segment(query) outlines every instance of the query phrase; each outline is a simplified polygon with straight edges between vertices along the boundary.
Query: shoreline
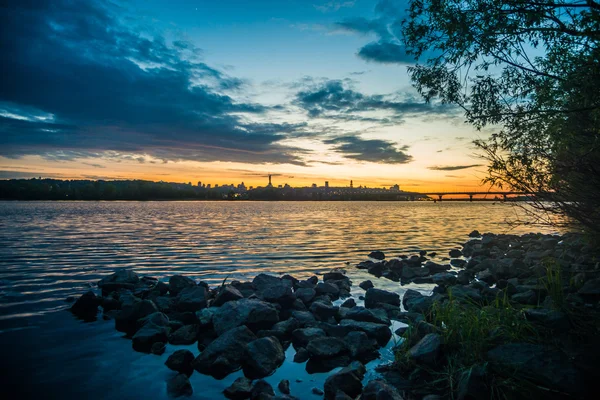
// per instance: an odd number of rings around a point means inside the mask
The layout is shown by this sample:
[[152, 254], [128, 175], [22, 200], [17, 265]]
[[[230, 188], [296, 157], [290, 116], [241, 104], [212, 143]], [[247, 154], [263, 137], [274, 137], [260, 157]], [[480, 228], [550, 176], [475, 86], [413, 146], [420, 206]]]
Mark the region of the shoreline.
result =
[[[354, 380], [359, 381], [362, 394], [383, 390], [391, 396], [400, 396], [399, 391], [409, 398], [436, 394], [436, 388], [429, 388], [430, 393], [418, 393], [406, 387], [407, 378], [401, 374], [410, 369], [420, 387], [427, 379], [425, 375], [444, 365], [444, 333], [431, 317], [433, 305], [447, 303], [450, 291], [453, 304], [471, 308], [473, 300], [488, 305], [499, 298], [499, 294], [515, 290], [508, 303], [517, 303], [516, 313], [525, 317], [528, 323], [553, 330], [544, 325], [550, 322], [563, 328], [567, 325], [561, 311], [547, 301], [540, 302], [543, 291], [528, 284], [534, 277], [542, 259], [562, 251], [564, 257], [576, 246], [580, 252], [585, 247], [567, 242], [578, 235], [566, 234], [561, 237], [548, 235], [485, 235], [464, 244], [463, 250], [451, 249], [448, 265], [433, 263], [423, 254], [385, 260], [385, 255], [373, 252], [369, 261], [358, 263], [357, 268], [366, 270], [373, 275], [404, 283], [432, 283], [437, 285], [430, 297], [408, 289], [401, 300], [399, 294], [373, 288], [365, 281], [359, 285], [366, 291], [364, 308], [349, 300], [342, 304], [340, 297], [350, 298], [352, 283], [342, 270], [336, 269], [324, 274], [321, 282], [316, 276], [302, 282], [290, 276], [276, 277], [259, 273], [252, 282], [230, 282], [213, 289], [182, 276], [170, 277], [169, 284], [138, 276], [130, 271], [121, 271], [100, 281], [104, 297], [87, 293], [74, 303], [72, 311], [84, 319], [94, 319], [100, 304], [105, 312], [103, 318], [115, 318], [117, 329], [131, 337], [134, 350], [159, 353], [166, 343], [197, 343], [202, 352], [196, 357], [188, 351], [177, 354], [175, 371], [184, 372], [173, 376], [168, 386], [172, 394], [186, 394], [192, 389], [186, 375], [191, 370], [221, 376], [242, 368], [247, 377], [236, 380], [238, 386], [250, 394], [254, 387], [248, 379], [257, 379], [270, 397], [271, 392], [261, 379], [269, 375], [282, 364], [283, 349], [291, 346], [296, 349], [295, 358], [318, 371], [342, 369], [328, 377], [324, 387], [327, 398], [334, 398], [338, 389], [353, 398], [359, 395], [358, 386], [332, 389], [332, 385]], [[398, 346], [396, 363], [377, 370], [387, 380], [369, 382], [364, 388], [360, 382], [365, 371], [362, 363], [368, 363], [382, 345], [387, 344], [392, 336], [389, 326], [393, 320], [408, 324], [395, 332], [404, 335], [405, 350]], [[466, 387], [486, 385], [490, 375], [498, 374], [486, 371], [475, 375], [479, 382], [469, 383]], [[519, 260], [492, 268], [488, 260]], [[516, 249], [532, 242], [539, 245], [541, 251]], [[545, 355], [546, 348], [534, 347], [528, 349]], [[430, 353], [415, 356], [415, 346]], [[235, 353], [244, 354], [252, 361], [241, 360]], [[426, 371], [418, 377], [414, 370]], [[226, 345], [235, 345], [233, 353]], [[263, 371], [255, 376], [254, 370]]]

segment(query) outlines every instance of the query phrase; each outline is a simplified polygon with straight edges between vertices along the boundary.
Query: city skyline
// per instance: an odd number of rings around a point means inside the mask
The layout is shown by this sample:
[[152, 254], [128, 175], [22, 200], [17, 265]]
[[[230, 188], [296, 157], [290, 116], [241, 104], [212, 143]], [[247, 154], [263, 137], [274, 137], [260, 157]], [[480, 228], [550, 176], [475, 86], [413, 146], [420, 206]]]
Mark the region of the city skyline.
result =
[[487, 172], [484, 163], [476, 157], [471, 141], [489, 135], [493, 130], [479, 132], [463, 122], [463, 115], [456, 107], [422, 100], [411, 85], [406, 69], [413, 61], [403, 50], [396, 25], [405, 15], [406, 1], [272, 1], [242, 2], [174, 1], [167, 6], [159, 1], [132, 0], [112, 2], [92, 1], [81, 7], [66, 1], [29, 5], [16, 3], [3, 10], [2, 56], [6, 74], [0, 86], [0, 179], [44, 176], [60, 179], [138, 179], [175, 182], [245, 182], [249, 186], [259, 186], [266, 174], [297, 187], [327, 181], [336, 186], [352, 180], [358, 185], [386, 188], [398, 182], [408, 190], [476, 189]]

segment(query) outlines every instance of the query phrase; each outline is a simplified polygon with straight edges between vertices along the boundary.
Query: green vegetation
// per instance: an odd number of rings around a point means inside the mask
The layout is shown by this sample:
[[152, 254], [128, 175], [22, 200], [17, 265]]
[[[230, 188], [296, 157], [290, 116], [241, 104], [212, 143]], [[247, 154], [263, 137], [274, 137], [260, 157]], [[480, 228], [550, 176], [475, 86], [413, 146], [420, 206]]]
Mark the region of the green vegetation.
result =
[[426, 100], [453, 104], [463, 111], [468, 123], [487, 132], [475, 143], [489, 163], [487, 182], [502, 188], [537, 194], [535, 215], [539, 222], [554, 223], [558, 220], [576, 224], [596, 236], [600, 235], [600, 91], [600, 3], [596, 1], [552, 0], [413, 0], [410, 4], [408, 17], [403, 26], [404, 45], [417, 59], [417, 65], [407, 68], [415, 86]]

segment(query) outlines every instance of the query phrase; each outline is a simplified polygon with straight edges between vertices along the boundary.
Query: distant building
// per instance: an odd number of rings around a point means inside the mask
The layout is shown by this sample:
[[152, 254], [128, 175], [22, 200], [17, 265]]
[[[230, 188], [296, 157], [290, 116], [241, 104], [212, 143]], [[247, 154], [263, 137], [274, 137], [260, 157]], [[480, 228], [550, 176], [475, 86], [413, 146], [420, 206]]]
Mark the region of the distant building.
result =
[[327, 181], [325, 181], [325, 188], [329, 188], [329, 182]]
[[198, 181], [197, 185], [198, 187], [202, 187], [202, 185], [201, 181]]
[[272, 176], [270, 173], [268, 176], [269, 182], [267, 186], [268, 188], [272, 188], [273, 187], [272, 182]]
[[207, 184], [206, 187], [208, 189], [212, 188], [211, 187], [211, 184]]
[[398, 184], [396, 184], [389, 189], [395, 191], [400, 191], [400, 188]]
[[351, 180], [350, 183], [350, 188], [353, 188], [353, 180]]
[[312, 186], [312, 188], [317, 188], [317, 184], [315, 183], [313, 183]]

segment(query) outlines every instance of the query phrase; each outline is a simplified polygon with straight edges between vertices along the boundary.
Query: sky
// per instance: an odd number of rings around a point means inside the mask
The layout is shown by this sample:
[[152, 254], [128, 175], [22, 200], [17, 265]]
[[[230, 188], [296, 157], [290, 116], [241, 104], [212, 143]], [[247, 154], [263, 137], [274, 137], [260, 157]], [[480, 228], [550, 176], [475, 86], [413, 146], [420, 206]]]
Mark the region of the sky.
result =
[[471, 141], [485, 135], [464, 123], [462, 112], [447, 104], [425, 103], [412, 86], [406, 69], [415, 62], [403, 49], [400, 28], [408, 1], [374, 0], [169, 0], [87, 1], [63, 0], [8, 0], [0, 5], [0, 52], [2, 72], [0, 83], [0, 179], [39, 177], [70, 179], [146, 179], [158, 181], [224, 184], [244, 182], [248, 186], [264, 186], [270, 173], [274, 183], [302, 186], [329, 181], [331, 186], [362, 186], [376, 187], [398, 184], [404, 190], [474, 190], [485, 176], [486, 168]]

